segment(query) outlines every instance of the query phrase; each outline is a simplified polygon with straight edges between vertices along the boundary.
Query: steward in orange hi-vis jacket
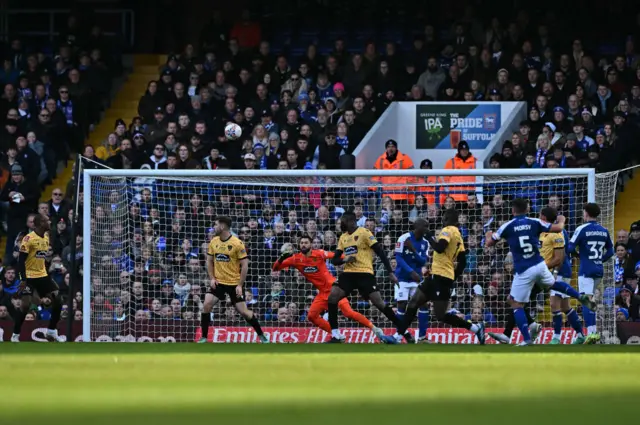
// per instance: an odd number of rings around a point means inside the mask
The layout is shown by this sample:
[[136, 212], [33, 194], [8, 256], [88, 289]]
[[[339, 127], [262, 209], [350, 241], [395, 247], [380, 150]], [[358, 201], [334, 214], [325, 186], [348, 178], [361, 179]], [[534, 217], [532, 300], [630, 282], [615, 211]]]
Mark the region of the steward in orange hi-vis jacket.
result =
[[[448, 187], [449, 194], [456, 202], [467, 202], [467, 194], [470, 192], [475, 191], [475, 185], [465, 186], [459, 184], [462, 183], [469, 183], [473, 184], [477, 181], [475, 176], [450, 176], [445, 178], [445, 182], [452, 184], [452, 185]], [[463, 170], [476, 169], [476, 158], [470, 153], [468, 143], [463, 140], [458, 143], [458, 154], [446, 162], [445, 169]]]
[[[400, 201], [412, 204], [415, 198], [414, 189], [409, 189], [405, 184], [414, 182], [416, 178], [403, 176], [391, 177], [393, 176], [384, 176], [378, 177], [373, 177], [372, 181], [380, 182], [382, 186], [382, 197], [389, 197], [395, 201]], [[385, 144], [385, 152], [376, 161], [374, 165], [374, 169], [379, 170], [393, 170], [414, 169], [414, 165], [410, 157], [398, 151], [398, 146], [396, 140], [390, 139]], [[377, 187], [371, 187], [370, 190], [377, 190]]]

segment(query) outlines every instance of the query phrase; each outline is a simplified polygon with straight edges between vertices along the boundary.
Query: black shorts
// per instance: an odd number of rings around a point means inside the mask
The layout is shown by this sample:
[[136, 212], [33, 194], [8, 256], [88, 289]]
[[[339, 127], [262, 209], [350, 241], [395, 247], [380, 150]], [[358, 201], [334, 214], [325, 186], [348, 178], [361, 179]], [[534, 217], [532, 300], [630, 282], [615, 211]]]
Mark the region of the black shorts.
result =
[[205, 292], [211, 294], [217, 298], [222, 301], [226, 301], [226, 295], [228, 295], [231, 302], [234, 305], [245, 301], [244, 296], [242, 295], [238, 297], [236, 293], [236, 289], [237, 285], [231, 285], [217, 284], [215, 289], [212, 289], [210, 285]]
[[54, 291], [59, 290], [58, 286], [50, 277], [46, 276], [47, 277], [33, 278], [27, 278], [25, 286], [20, 296], [32, 296], [36, 291], [39, 297], [43, 297], [48, 295]]
[[454, 280], [438, 275], [431, 275], [432, 276], [419, 286], [419, 288], [427, 297], [429, 301], [450, 301], [454, 282]]
[[346, 294], [348, 297], [356, 288], [361, 296], [366, 297], [370, 294], [378, 291], [374, 275], [369, 273], [351, 272], [342, 273], [339, 278], [337, 284]]

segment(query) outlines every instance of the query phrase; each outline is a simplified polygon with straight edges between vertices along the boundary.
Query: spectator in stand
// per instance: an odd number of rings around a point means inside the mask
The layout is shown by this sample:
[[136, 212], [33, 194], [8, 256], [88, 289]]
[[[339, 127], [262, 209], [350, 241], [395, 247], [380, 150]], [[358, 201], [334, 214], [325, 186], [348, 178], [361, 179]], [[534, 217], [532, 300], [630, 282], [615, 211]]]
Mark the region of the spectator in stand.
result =
[[440, 87], [446, 81], [446, 75], [443, 69], [438, 66], [438, 62], [436, 56], [430, 56], [427, 62], [427, 68], [420, 76], [417, 83], [423, 90], [428, 99], [432, 100], [437, 99]]
[[341, 164], [340, 159], [345, 153], [343, 147], [337, 143], [336, 136], [337, 134], [335, 129], [328, 129], [325, 134], [324, 141], [319, 143], [313, 155], [313, 168], [318, 168], [318, 164], [324, 164], [326, 169], [341, 169]]
[[619, 294], [616, 298], [616, 306], [620, 309], [626, 310], [626, 316], [628, 316], [628, 319], [632, 321], [640, 321], [640, 296], [634, 293], [634, 289], [630, 285], [626, 284], [621, 287]]
[[626, 244], [621, 242], [617, 242], [615, 246], [614, 276], [614, 281], [617, 287], [624, 283], [624, 276], [626, 271], [632, 267], [631, 262], [632, 262], [629, 254], [627, 248]]
[[27, 180], [23, 173], [22, 167], [18, 164], [14, 164], [11, 168], [11, 178], [4, 186], [0, 195], [0, 201], [8, 203], [7, 218], [7, 238], [4, 262], [6, 264], [10, 263], [15, 239], [23, 229], [25, 218], [30, 212], [36, 209], [37, 202], [40, 192], [36, 182]]

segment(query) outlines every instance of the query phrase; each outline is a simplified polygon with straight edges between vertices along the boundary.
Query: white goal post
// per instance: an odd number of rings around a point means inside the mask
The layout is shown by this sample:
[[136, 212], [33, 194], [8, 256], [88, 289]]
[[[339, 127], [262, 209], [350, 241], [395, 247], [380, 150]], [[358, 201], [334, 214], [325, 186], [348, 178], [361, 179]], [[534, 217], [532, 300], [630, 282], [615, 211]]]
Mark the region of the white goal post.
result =
[[[488, 321], [488, 327], [502, 329], [508, 310], [506, 302], [512, 271], [505, 248], [483, 249], [482, 239], [487, 230], [494, 230], [510, 216], [509, 200], [519, 197], [530, 198], [533, 216], [545, 205], [554, 206], [567, 217], [570, 234], [581, 221], [584, 202], [598, 202], [602, 210], [601, 221], [612, 233], [617, 173], [597, 175], [593, 169], [394, 170], [383, 172], [372, 170], [148, 170], [84, 169], [83, 174], [83, 238], [82, 333], [84, 341], [194, 341], [199, 335], [201, 296], [205, 290], [204, 248], [212, 236], [213, 219], [218, 215], [229, 215], [233, 221], [232, 231], [246, 243], [251, 264], [245, 292], [249, 307], [256, 311], [264, 328], [274, 342], [322, 342], [326, 335], [306, 320], [306, 310], [316, 292], [296, 271], [275, 272], [270, 269], [285, 244], [296, 246], [299, 235], [311, 234], [315, 248], [332, 250], [339, 235], [339, 215], [346, 210], [357, 208], [359, 224], [371, 228], [392, 260], [397, 236], [409, 231], [414, 218], [423, 216], [434, 230], [440, 229], [442, 209], [453, 207], [459, 210], [470, 263], [456, 287], [451, 307], [467, 319]], [[215, 342], [254, 342], [257, 337], [224, 300], [215, 309], [208, 338]], [[604, 295], [614, 287], [612, 264], [608, 264], [598, 296], [598, 326], [605, 343], [615, 343], [615, 305]], [[465, 334], [434, 322], [433, 315], [427, 337], [435, 342], [462, 343], [473, 341]], [[547, 295], [531, 301], [531, 313], [546, 326], [537, 343], [547, 343], [551, 336]], [[355, 294], [350, 297], [352, 307], [391, 333], [391, 324]], [[351, 342], [373, 342], [373, 336], [354, 322], [342, 322]], [[383, 269], [374, 267], [385, 301], [395, 306], [396, 294]], [[574, 332], [564, 325], [562, 343], [570, 343]], [[511, 341], [519, 337], [517, 328]], [[339, 275], [332, 265], [329, 271]]]

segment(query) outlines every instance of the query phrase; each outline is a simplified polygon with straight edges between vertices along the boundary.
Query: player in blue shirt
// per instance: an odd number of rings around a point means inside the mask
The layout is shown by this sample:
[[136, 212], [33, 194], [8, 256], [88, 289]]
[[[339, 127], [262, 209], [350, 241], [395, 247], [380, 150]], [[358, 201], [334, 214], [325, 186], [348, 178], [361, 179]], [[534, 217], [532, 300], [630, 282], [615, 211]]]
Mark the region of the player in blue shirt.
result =
[[512, 210], [514, 218], [501, 226], [495, 233], [488, 232], [486, 236], [486, 245], [491, 246], [501, 239], [506, 240], [512, 253], [515, 273], [513, 280], [509, 298], [510, 305], [513, 309], [516, 323], [523, 337], [523, 342], [519, 345], [529, 345], [533, 343], [529, 330], [524, 305], [529, 302], [532, 288], [537, 283], [563, 293], [580, 300], [583, 304], [595, 305], [587, 296], [581, 296], [578, 292], [565, 282], [556, 282], [539, 252], [539, 235], [544, 232], [561, 232], [564, 227], [565, 218], [559, 215], [557, 224], [547, 223], [539, 219], [526, 217], [530, 205], [527, 200], [519, 198], [512, 201]]
[[[570, 241], [568, 249], [572, 253], [578, 252], [580, 261], [578, 276], [579, 293], [587, 295], [589, 299], [593, 301], [594, 290], [601, 282], [604, 272], [604, 263], [614, 255], [613, 244], [608, 230], [596, 221], [601, 212], [600, 207], [594, 203], [587, 203], [583, 210], [583, 217], [584, 223], [576, 229]], [[600, 339], [596, 326], [596, 319], [594, 307], [583, 308], [583, 317], [588, 333], [585, 343], [590, 344], [597, 343]]]
[[[408, 301], [414, 294], [422, 280], [422, 268], [427, 265], [429, 244], [425, 238], [427, 230], [427, 221], [419, 217], [414, 223], [413, 227], [413, 231], [406, 233], [399, 237], [395, 249], [395, 256], [397, 263], [395, 273], [398, 280], [398, 285], [396, 289], [397, 313], [399, 320], [403, 321]], [[429, 321], [429, 309], [423, 305], [418, 312], [418, 338], [417, 342], [427, 341], [426, 337]], [[402, 336], [396, 333], [395, 337], [399, 342], [402, 338]]]

